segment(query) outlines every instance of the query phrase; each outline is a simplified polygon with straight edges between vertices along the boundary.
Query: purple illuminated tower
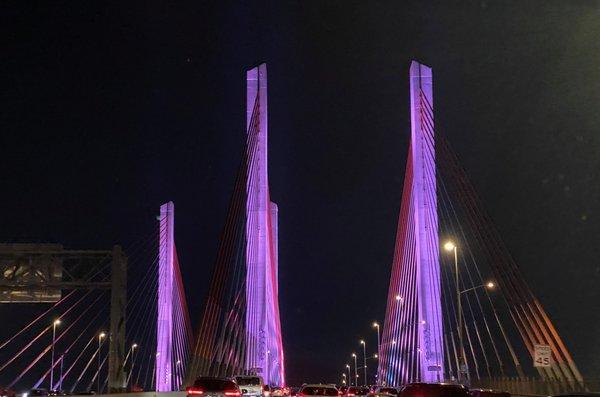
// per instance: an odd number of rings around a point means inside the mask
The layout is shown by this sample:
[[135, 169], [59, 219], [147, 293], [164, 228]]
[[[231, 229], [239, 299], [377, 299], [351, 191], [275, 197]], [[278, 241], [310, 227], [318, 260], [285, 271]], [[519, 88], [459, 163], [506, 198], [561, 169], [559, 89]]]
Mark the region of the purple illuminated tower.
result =
[[413, 60], [410, 69], [411, 140], [406, 169], [402, 202], [397, 232], [395, 251], [388, 296], [388, 302], [381, 349], [381, 356], [378, 374], [380, 380], [387, 384], [398, 385], [412, 381], [434, 382], [444, 380], [443, 339], [440, 283], [439, 246], [437, 205], [432, 76], [432, 69]]
[[158, 309], [157, 332], [156, 367], [155, 379], [157, 392], [173, 391], [172, 384], [173, 308], [174, 270], [174, 206], [173, 202], [169, 202], [160, 207], [159, 257], [158, 282]]
[[246, 369], [250, 372], [256, 372], [263, 377], [267, 384], [284, 385], [284, 362], [279, 314], [278, 297], [277, 206], [270, 201], [268, 178], [267, 143], [268, 120], [267, 115], [267, 71], [265, 63], [247, 72], [247, 134], [254, 134], [256, 140], [250, 139], [253, 143], [249, 146], [247, 184], [246, 262], [247, 266], [246, 287], [246, 300], [247, 304], [246, 321]]

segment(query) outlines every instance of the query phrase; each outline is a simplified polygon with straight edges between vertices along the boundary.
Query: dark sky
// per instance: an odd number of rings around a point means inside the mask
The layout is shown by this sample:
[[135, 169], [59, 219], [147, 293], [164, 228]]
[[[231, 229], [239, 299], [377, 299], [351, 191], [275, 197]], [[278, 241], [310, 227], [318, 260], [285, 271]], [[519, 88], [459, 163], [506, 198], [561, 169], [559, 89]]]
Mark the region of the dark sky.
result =
[[245, 134], [245, 70], [264, 60], [269, 67], [270, 177], [271, 197], [279, 206], [281, 313], [290, 382], [335, 380], [361, 336], [374, 346], [376, 336], [368, 324], [383, 317], [409, 136], [408, 69], [411, 59], [418, 59], [434, 68], [437, 125], [451, 142], [528, 281], [557, 325], [585, 376], [600, 374], [600, 263], [600, 5], [593, 1], [466, 1], [460, 6], [434, 2], [337, 1], [207, 2], [42, 2], [10, 1], [2, 4], [2, 32], [0, 152], [1, 196], [0, 241], [58, 241], [69, 247], [106, 248], [117, 242], [126, 246], [152, 230], [159, 205], [168, 199], [176, 203], [176, 239], [193, 318], [198, 319]]

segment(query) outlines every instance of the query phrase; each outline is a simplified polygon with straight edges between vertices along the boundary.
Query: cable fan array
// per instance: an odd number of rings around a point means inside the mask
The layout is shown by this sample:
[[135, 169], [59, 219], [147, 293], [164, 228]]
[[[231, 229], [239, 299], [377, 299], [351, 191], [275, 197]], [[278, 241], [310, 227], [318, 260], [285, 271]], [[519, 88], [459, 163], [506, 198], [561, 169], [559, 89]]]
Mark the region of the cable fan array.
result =
[[[19, 314], [11, 324], [6, 324], [2, 329], [11, 331], [13, 335], [0, 343], [0, 378], [4, 387], [22, 392], [34, 388], [42, 388], [73, 393], [93, 391], [102, 393], [108, 391], [108, 372], [110, 328], [110, 291], [106, 289], [62, 290], [62, 297], [49, 307], [45, 304], [32, 305], [15, 303], [1, 307], [9, 315], [19, 306]], [[126, 305], [127, 314], [125, 336], [126, 353], [122, 367], [125, 374], [125, 387], [130, 390], [153, 390], [155, 382], [158, 255], [159, 229], [128, 247], [128, 299]], [[174, 294], [174, 328], [173, 383], [177, 388], [181, 387], [189, 353], [191, 330], [177, 258], [175, 259]], [[110, 282], [111, 256], [107, 254], [85, 278], [91, 282]], [[34, 318], [28, 324], [21, 324], [17, 320], [28, 315]]]
[[[437, 191], [430, 193], [429, 202], [437, 204], [428, 208], [429, 217], [437, 216], [441, 243], [448, 249], [439, 251], [441, 301], [443, 322], [443, 379], [483, 386], [492, 385], [487, 380], [499, 377], [514, 377], [521, 381], [533, 375], [557, 385], [557, 390], [568, 390], [583, 384], [583, 379], [558, 333], [540, 303], [533, 294], [482, 205], [457, 157], [444, 137], [437, 130], [434, 134], [433, 106], [421, 90], [419, 97], [421, 125], [424, 131], [422, 135], [427, 144], [423, 146], [436, 161], [433, 167], [424, 162], [426, 176], [436, 181]], [[413, 185], [412, 150], [409, 151], [403, 195], [386, 317], [386, 326], [381, 345], [382, 351], [379, 372], [380, 380], [389, 384], [398, 385], [421, 380], [420, 356], [424, 353], [418, 337], [424, 324], [418, 313], [417, 275], [418, 265], [410, 258], [414, 253], [416, 243], [410, 220], [415, 216], [409, 203]], [[535, 367], [533, 361], [535, 345], [548, 345], [552, 350], [552, 361], [549, 367]]]
[[191, 384], [198, 375], [212, 376], [228, 376], [245, 373], [246, 361], [246, 228], [246, 204], [248, 180], [248, 164], [252, 163], [258, 149], [259, 119], [259, 101], [255, 101], [245, 148], [237, 172], [233, 191], [228, 208], [226, 221], [221, 235], [214, 268], [201, 322], [191, 360], [187, 383]]

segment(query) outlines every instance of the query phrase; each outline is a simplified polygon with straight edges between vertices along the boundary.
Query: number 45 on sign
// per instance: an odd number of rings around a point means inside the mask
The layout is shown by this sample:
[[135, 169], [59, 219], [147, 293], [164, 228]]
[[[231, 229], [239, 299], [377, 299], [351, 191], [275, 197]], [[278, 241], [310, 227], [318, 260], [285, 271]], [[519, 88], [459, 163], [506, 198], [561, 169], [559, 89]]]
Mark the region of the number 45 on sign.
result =
[[534, 347], [534, 367], [550, 367], [552, 363], [552, 350], [549, 345], [545, 345], [535, 344]]

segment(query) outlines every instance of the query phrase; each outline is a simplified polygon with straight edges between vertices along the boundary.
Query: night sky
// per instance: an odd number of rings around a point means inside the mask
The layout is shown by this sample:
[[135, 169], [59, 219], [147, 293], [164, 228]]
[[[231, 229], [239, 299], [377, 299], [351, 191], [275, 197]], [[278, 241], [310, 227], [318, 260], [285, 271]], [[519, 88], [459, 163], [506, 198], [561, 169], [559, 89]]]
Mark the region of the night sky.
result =
[[451, 142], [524, 275], [550, 315], [585, 376], [599, 378], [600, 369], [600, 115], [600, 3], [592, 1], [465, 1], [461, 7], [423, 2], [324, 1], [212, 2], [53, 2], [10, 1], [1, 6], [2, 37], [0, 143], [1, 196], [0, 241], [59, 242], [70, 248], [104, 249], [118, 243], [126, 247], [153, 230], [160, 203], [175, 201], [177, 246], [193, 321], [198, 321], [245, 136], [245, 70], [266, 61], [269, 72], [270, 196], [279, 206], [280, 304], [289, 382], [336, 381], [362, 336], [373, 348], [377, 339], [369, 323], [383, 320], [410, 131], [408, 73], [411, 58], [433, 66], [437, 126]]

